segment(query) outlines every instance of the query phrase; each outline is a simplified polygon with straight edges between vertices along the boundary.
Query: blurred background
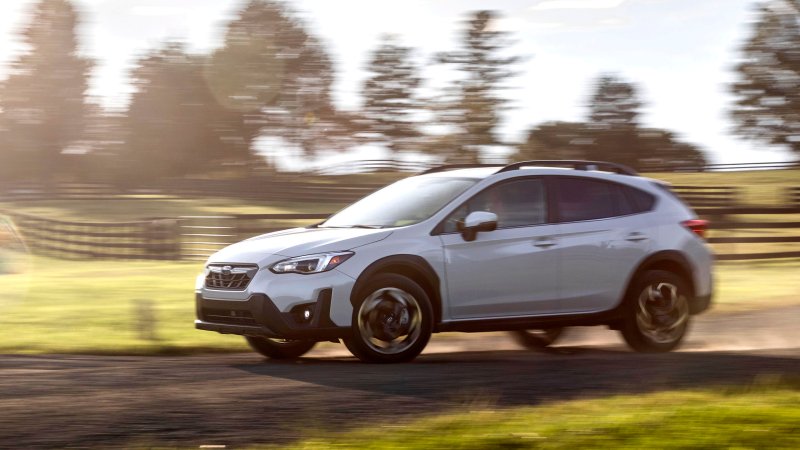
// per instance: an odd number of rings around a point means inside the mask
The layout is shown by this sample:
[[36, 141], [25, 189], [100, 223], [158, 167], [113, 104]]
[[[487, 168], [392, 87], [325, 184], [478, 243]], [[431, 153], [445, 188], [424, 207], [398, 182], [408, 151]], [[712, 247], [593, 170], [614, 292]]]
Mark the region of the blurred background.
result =
[[[665, 447], [800, 448], [797, 430], [800, 273], [800, 0], [169, 0], [5, 0], [0, 2], [0, 375], [0, 447], [146, 447], [254, 443], [325, 437], [353, 427], [368, 427], [353, 442], [375, 448], [520, 448], [531, 446], [660, 448]], [[233, 242], [277, 229], [310, 225], [386, 184], [443, 163], [503, 163], [531, 159], [583, 159], [615, 161], [667, 182], [711, 225], [708, 240], [717, 256], [713, 309], [695, 318], [682, 351], [665, 355], [631, 355], [611, 329], [577, 327], [549, 354], [524, 353], [504, 334], [437, 334], [418, 363], [391, 367], [357, 364], [339, 344], [320, 343], [308, 359], [287, 363], [262, 361], [256, 354], [207, 354], [248, 351], [243, 338], [194, 330], [194, 281], [208, 255]], [[189, 358], [137, 358], [117, 355], [199, 355]], [[332, 447], [325, 440], [299, 445], [304, 448]], [[403, 422], [421, 416], [434, 416], [404, 429]]]
[[[575, 0], [495, 1], [490, 11], [479, 1], [245, 0], [225, 2], [206, 0], [21, 0], [0, 3], [0, 154], [1, 274], [13, 288], [0, 302], [0, 351], [90, 351], [159, 352], [241, 348], [240, 340], [192, 330], [191, 285], [206, 256], [232, 242], [272, 230], [313, 223], [388, 183], [441, 163], [498, 163], [529, 159], [592, 159], [618, 162], [671, 182], [701, 216], [713, 219], [711, 241], [722, 264], [723, 303], [744, 305], [764, 289], [735, 282], [749, 271], [764, 271], [777, 303], [797, 296], [797, 285], [787, 278], [800, 259], [800, 2], [793, 0]], [[64, 329], [55, 324], [74, 315], [87, 326]]]

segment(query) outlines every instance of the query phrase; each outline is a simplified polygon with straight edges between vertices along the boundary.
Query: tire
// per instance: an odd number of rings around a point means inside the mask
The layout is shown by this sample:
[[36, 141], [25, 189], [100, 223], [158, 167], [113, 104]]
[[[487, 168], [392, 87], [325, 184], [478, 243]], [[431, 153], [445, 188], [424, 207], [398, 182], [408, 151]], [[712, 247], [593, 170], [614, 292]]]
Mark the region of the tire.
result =
[[252, 349], [266, 357], [273, 359], [294, 359], [303, 355], [312, 349], [316, 343], [315, 341], [304, 341], [282, 340], [262, 337], [244, 336]]
[[565, 329], [562, 327], [555, 327], [557, 328], [537, 329], [512, 331], [510, 333], [513, 339], [519, 344], [525, 348], [531, 350], [541, 350], [551, 345], [559, 339], [563, 334]]
[[640, 352], [668, 352], [678, 347], [688, 331], [690, 318], [689, 306], [691, 293], [685, 280], [672, 272], [660, 270], [653, 270], [641, 274], [634, 282], [626, 297], [623, 322], [620, 331], [627, 344], [634, 350]]
[[342, 340], [350, 352], [362, 361], [373, 363], [394, 363], [410, 361], [420, 354], [429, 341], [433, 327], [433, 311], [428, 295], [416, 282], [404, 276], [395, 274], [379, 274], [369, 281], [359, 292], [353, 311], [351, 336]]

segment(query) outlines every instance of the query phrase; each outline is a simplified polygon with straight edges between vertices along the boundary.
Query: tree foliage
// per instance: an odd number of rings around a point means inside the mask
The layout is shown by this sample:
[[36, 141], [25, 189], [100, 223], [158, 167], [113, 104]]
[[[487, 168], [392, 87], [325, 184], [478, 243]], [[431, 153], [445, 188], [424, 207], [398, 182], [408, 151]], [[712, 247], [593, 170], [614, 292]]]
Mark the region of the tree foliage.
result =
[[4, 176], [15, 178], [34, 178], [49, 182], [54, 174], [62, 168], [63, 150], [82, 134], [86, 110], [85, 97], [90, 61], [79, 54], [76, 30], [79, 15], [68, 0], [42, 0], [33, 7], [30, 23], [21, 31], [21, 38], [28, 49], [9, 64], [9, 77], [0, 86], [0, 107], [2, 111], [3, 153]]
[[412, 49], [399, 45], [391, 36], [384, 36], [381, 42], [372, 54], [367, 67], [369, 74], [363, 86], [364, 105], [362, 109], [363, 125], [359, 131], [368, 135], [367, 139], [377, 137], [386, 142], [393, 153], [406, 148], [411, 141], [421, 135], [417, 127], [421, 110], [417, 92], [421, 81], [417, 68], [412, 59]]
[[338, 140], [349, 133], [348, 122], [338, 115], [333, 105], [331, 95], [333, 76], [332, 64], [320, 41], [306, 31], [302, 23], [286, 11], [284, 4], [276, 1], [252, 0], [240, 12], [237, 18], [228, 25], [223, 47], [212, 55], [207, 74], [209, 85], [221, 104], [238, 110], [248, 115], [250, 123], [258, 126], [263, 133], [280, 136], [311, 154], [337, 144]]
[[640, 144], [638, 135], [639, 117], [639, 110], [642, 105], [635, 86], [615, 75], [606, 74], [599, 77], [596, 83], [596, 87], [589, 104], [589, 124], [595, 144], [590, 146], [588, 158], [599, 160], [610, 160], [631, 166], [636, 167], [641, 156]]
[[467, 26], [462, 37], [462, 49], [442, 55], [441, 60], [455, 67], [461, 74], [461, 78], [445, 98], [444, 103], [439, 108], [443, 122], [453, 128], [458, 138], [455, 159], [464, 162], [478, 162], [480, 147], [485, 146], [497, 145], [501, 143], [496, 133], [496, 128], [500, 120], [500, 113], [508, 108], [508, 99], [502, 95], [508, 79], [516, 75], [511, 67], [520, 60], [518, 56], [506, 56], [510, 42], [507, 37], [507, 33], [494, 28], [494, 23], [497, 19], [493, 11], [476, 11], [467, 22]]
[[741, 50], [743, 61], [735, 67], [740, 79], [730, 87], [737, 98], [732, 114], [737, 125], [736, 130], [740, 135], [773, 144], [786, 146], [800, 157], [800, 1], [768, 1], [759, 5], [759, 14], [751, 35]]
[[705, 165], [703, 153], [698, 147], [680, 140], [676, 134], [667, 130], [640, 127], [639, 112], [642, 105], [635, 86], [615, 75], [601, 75], [595, 84], [596, 88], [588, 104], [587, 122], [549, 122], [533, 127], [529, 132], [526, 140], [518, 149], [515, 159], [582, 159], [612, 161], [641, 169], [699, 168]]
[[205, 57], [188, 55], [181, 43], [171, 43], [141, 59], [133, 73], [134, 83], [137, 90], [132, 99], [125, 123], [125, 147], [121, 156], [123, 171], [143, 179], [184, 175], [201, 172], [219, 171], [223, 163], [244, 163], [250, 160], [249, 144], [257, 129], [247, 124], [243, 112], [221, 106], [209, 88], [204, 78]]
[[535, 126], [529, 131], [525, 142], [519, 146], [515, 158], [519, 160], [552, 159], [581, 159], [586, 158], [587, 149], [593, 142], [593, 136], [587, 124], [582, 122], [568, 122], [558, 121], [556, 122], [548, 122]]

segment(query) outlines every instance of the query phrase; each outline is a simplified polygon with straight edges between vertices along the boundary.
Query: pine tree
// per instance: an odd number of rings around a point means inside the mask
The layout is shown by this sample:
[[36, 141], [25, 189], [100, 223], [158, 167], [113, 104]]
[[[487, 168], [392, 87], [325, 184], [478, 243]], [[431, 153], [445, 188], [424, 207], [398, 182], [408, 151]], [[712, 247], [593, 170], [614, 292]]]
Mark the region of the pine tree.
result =
[[463, 79], [456, 83], [455, 88], [447, 93], [444, 106], [439, 107], [446, 124], [455, 129], [458, 136], [457, 154], [454, 159], [463, 162], [478, 162], [481, 147], [500, 144], [501, 140], [496, 136], [496, 127], [500, 120], [500, 113], [508, 108], [508, 100], [501, 94], [506, 86], [506, 81], [516, 73], [509, 68], [519, 61], [518, 56], [504, 56], [510, 43], [507, 38], [507, 33], [493, 29], [493, 23], [496, 19], [494, 11], [479, 11], [474, 13], [467, 23], [467, 28], [462, 37], [462, 50], [442, 55], [441, 61], [455, 66], [463, 74]]
[[636, 167], [642, 151], [638, 148], [638, 118], [641, 105], [636, 88], [633, 84], [623, 80], [615, 75], [606, 74], [601, 76], [596, 83], [596, 88], [589, 105], [589, 118], [588, 125], [595, 143], [588, 148], [588, 158], [616, 162]]
[[362, 114], [366, 125], [361, 129], [372, 137], [381, 136], [393, 153], [407, 148], [409, 143], [420, 135], [417, 124], [420, 107], [416, 92], [420, 84], [418, 70], [411, 57], [412, 49], [398, 45], [392, 36], [383, 36], [382, 41], [373, 53], [367, 68], [370, 74], [363, 87], [364, 104]]
[[48, 183], [58, 176], [64, 166], [62, 151], [73, 141], [81, 136], [85, 122], [87, 79], [91, 64], [89, 60], [79, 54], [76, 30], [79, 15], [68, 0], [43, 0], [33, 7], [30, 23], [21, 33], [22, 40], [28, 46], [28, 50], [9, 64], [9, 76], [0, 87], [0, 109], [3, 113], [5, 144], [2, 148], [5, 172], [4, 176], [18, 178], [35, 178]]
[[787, 1], [771, 1], [760, 5], [759, 18], [754, 24], [753, 32], [741, 50], [743, 60], [736, 68], [740, 79], [731, 86], [731, 90], [738, 97], [731, 115], [737, 124], [736, 130], [739, 135], [768, 143], [788, 147], [795, 155], [800, 156], [800, 0]]

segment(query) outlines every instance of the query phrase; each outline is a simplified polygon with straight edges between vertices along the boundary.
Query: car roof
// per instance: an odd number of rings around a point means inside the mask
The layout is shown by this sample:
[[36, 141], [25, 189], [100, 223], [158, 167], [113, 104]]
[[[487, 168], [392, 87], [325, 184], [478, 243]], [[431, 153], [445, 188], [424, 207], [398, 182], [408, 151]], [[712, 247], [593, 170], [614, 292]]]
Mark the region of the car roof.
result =
[[454, 164], [435, 167], [421, 173], [420, 175], [452, 173], [456, 177], [485, 178], [493, 174], [508, 173], [513, 173], [523, 169], [537, 169], [542, 172], [555, 168], [557, 173], [567, 170], [575, 172], [579, 171], [585, 173], [590, 172], [626, 175], [627, 176], [640, 176], [635, 170], [622, 164], [604, 161], [572, 160], [529, 160], [527, 161], [520, 161], [509, 164]]
[[487, 167], [456, 169], [423, 174], [418, 176], [448, 178], [461, 178], [484, 179], [496, 174], [511, 174], [520, 176], [529, 174], [532, 172], [542, 175], [573, 175], [577, 176], [590, 175], [599, 175], [605, 178], [606, 176], [617, 179], [624, 178], [641, 178], [640, 176], [624, 175], [602, 170], [582, 170], [564, 167], [534, 166], [526, 166], [518, 170], [503, 172], [499, 171], [503, 166], [497, 167]]

